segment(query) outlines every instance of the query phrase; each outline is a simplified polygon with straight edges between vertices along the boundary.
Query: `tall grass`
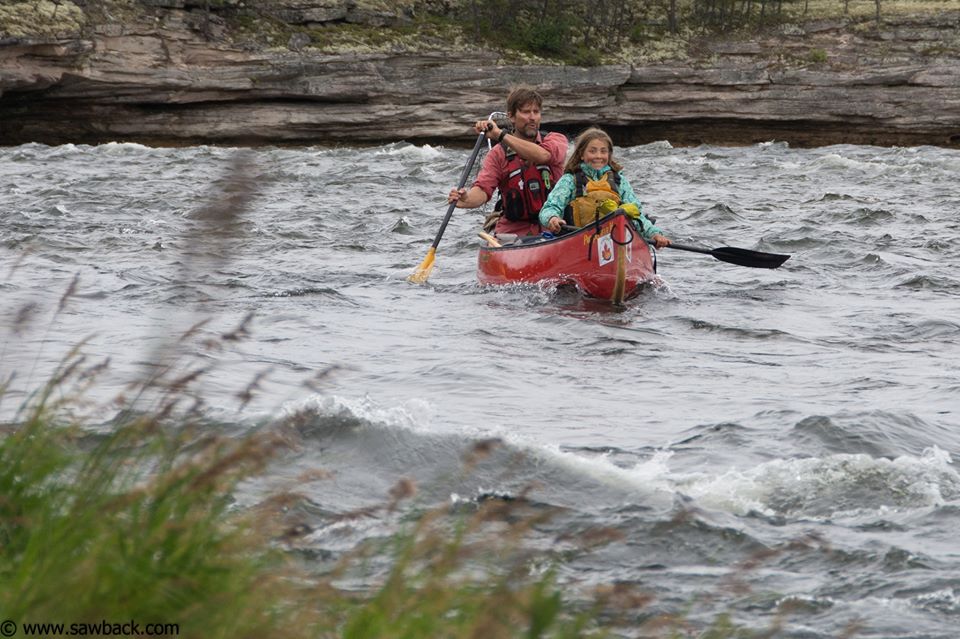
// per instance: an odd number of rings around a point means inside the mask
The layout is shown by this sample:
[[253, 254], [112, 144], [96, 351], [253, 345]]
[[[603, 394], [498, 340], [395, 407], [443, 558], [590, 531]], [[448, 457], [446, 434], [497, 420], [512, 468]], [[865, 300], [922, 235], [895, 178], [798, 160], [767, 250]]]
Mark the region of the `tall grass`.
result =
[[[446, 506], [427, 510], [387, 542], [359, 548], [326, 575], [307, 575], [283, 549], [283, 507], [298, 496], [280, 493], [259, 508], [241, 510], [230, 507], [238, 482], [260, 473], [287, 448], [281, 425], [239, 439], [204, 434], [200, 425], [173, 414], [139, 414], [99, 435], [80, 424], [60, 424], [47, 385], [21, 423], [8, 425], [0, 450], [0, 617], [23, 623], [94, 623], [102, 621], [175, 624], [184, 637], [346, 637], [356, 639], [388, 637], [579, 637], [599, 634], [591, 609], [570, 613], [552, 571], [534, 572], [519, 543], [526, 531], [546, 515], [524, 513], [521, 505], [497, 501], [480, 505], [474, 512], [450, 516]], [[370, 571], [368, 561], [373, 555], [388, 556], [390, 568], [369, 592], [353, 594], [336, 586], [338, 580]], [[394, 509], [415, 492], [411, 483], [402, 480], [378, 508], [364, 510], [363, 517]], [[72, 361], [55, 378], [60, 385], [86, 372]]]
[[79, 425], [59, 425], [42, 402], [0, 442], [0, 607], [5, 617], [21, 622], [84, 622], [137, 620], [143, 623], [179, 623], [185, 636], [263, 636], [266, 631], [281, 629], [284, 617], [267, 614], [283, 602], [278, 600], [281, 557], [266, 545], [265, 529], [243, 514], [229, 515], [229, 494], [238, 479], [263, 467], [274, 444], [260, 436], [238, 441], [199, 437], [190, 427], [165, 427], [151, 416], [139, 417], [104, 436], [85, 434]]

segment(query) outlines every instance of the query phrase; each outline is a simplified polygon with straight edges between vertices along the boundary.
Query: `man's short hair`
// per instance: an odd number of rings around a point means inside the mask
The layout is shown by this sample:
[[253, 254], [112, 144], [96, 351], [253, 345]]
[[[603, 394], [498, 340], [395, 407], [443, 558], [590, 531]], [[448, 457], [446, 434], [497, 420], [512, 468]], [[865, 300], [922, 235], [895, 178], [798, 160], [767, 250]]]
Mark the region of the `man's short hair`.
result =
[[518, 109], [531, 102], [535, 103], [538, 108], [542, 108], [543, 97], [535, 90], [528, 86], [518, 86], [511, 91], [508, 96], [506, 101], [507, 113], [511, 115], [515, 114]]

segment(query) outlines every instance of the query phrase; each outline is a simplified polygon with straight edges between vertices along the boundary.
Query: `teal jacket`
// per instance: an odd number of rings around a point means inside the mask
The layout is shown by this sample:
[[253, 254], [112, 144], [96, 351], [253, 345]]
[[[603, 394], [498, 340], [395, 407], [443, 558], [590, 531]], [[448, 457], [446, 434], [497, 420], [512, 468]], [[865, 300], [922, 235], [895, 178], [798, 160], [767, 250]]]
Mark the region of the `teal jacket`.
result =
[[[576, 184], [574, 175], [570, 173], [564, 173], [554, 186], [550, 193], [539, 214], [539, 221], [544, 227], [552, 216], [563, 218], [565, 207], [576, 197]], [[637, 198], [626, 176], [621, 171], [620, 176], [619, 193], [622, 204], [634, 203], [641, 212], [640, 217], [634, 221], [635, 226], [640, 230], [644, 238], [649, 239], [655, 234], [664, 234], [662, 230], [653, 224], [643, 213], [642, 204]], [[585, 163], [581, 163], [580, 168], [592, 180], [600, 179], [604, 174], [612, 170], [608, 165], [599, 170], [594, 169]]]

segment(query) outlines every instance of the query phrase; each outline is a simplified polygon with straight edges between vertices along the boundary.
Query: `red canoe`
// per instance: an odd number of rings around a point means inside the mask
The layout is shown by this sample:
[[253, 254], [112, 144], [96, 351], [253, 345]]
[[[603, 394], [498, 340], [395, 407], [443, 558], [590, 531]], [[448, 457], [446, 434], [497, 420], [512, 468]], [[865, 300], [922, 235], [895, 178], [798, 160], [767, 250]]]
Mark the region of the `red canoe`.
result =
[[532, 283], [539, 282], [573, 283], [586, 295], [619, 303], [633, 294], [641, 284], [652, 279], [656, 271], [656, 256], [625, 214], [618, 210], [595, 223], [553, 239], [525, 238], [524, 242], [499, 247], [487, 246], [480, 247], [478, 259], [478, 280], [484, 284]]

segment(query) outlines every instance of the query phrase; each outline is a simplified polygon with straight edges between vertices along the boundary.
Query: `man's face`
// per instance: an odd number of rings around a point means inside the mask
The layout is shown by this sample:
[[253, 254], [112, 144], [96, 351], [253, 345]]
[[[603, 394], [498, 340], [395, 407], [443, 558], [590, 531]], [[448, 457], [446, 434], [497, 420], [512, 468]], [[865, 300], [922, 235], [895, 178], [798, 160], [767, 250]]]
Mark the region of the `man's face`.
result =
[[540, 126], [541, 116], [541, 111], [539, 106], [533, 100], [520, 106], [515, 113], [508, 115], [508, 116], [514, 127], [514, 132], [520, 136], [531, 140], [535, 139]]

